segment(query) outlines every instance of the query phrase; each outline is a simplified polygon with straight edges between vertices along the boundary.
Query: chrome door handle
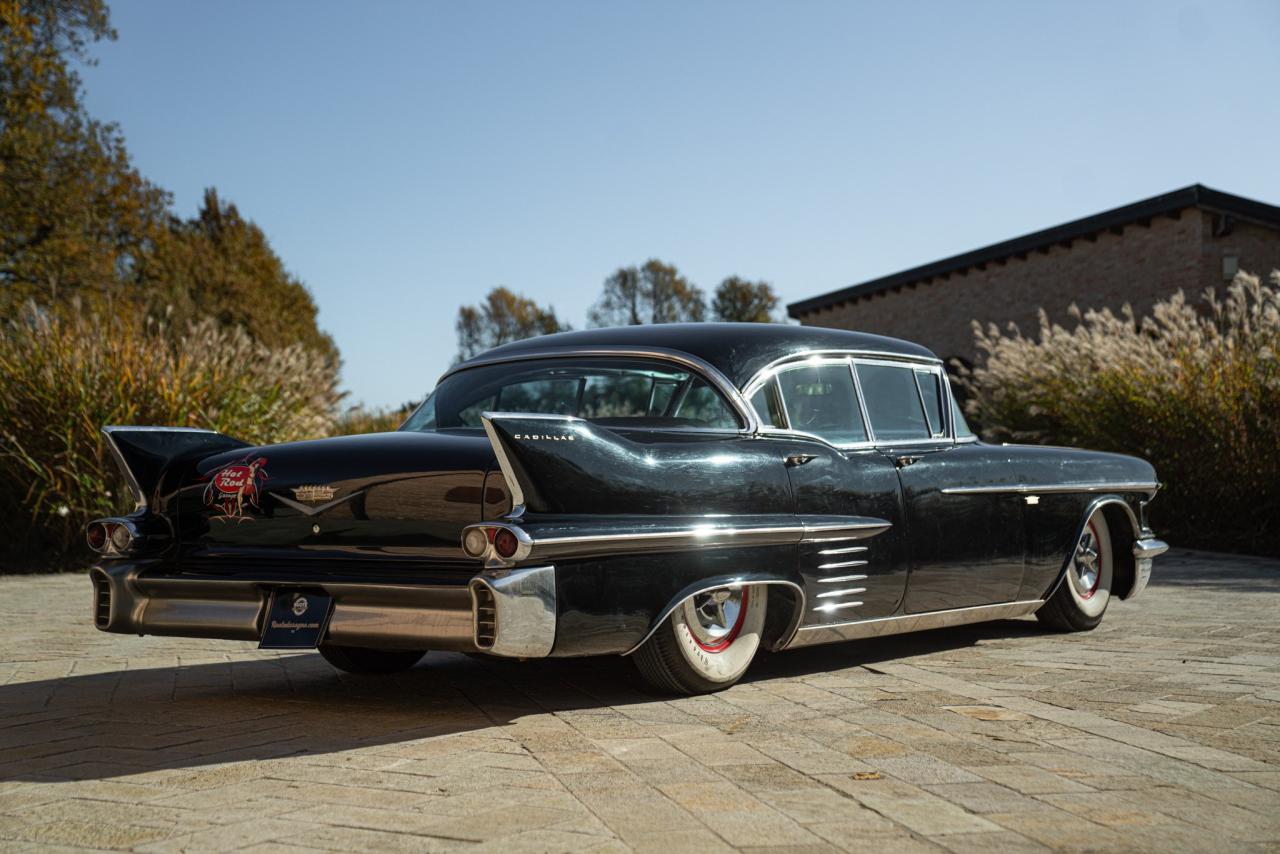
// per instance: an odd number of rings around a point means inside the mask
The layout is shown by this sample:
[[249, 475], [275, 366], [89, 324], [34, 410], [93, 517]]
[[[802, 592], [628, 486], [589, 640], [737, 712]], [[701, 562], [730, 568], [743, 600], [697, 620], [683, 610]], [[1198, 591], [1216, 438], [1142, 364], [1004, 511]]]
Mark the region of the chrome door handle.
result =
[[922, 457], [910, 455], [904, 455], [895, 457], [894, 458], [895, 465], [899, 468], [904, 468], [914, 464], [919, 461]]
[[788, 467], [795, 467], [803, 465], [815, 459], [816, 455], [804, 453], [797, 453], [786, 456], [785, 463]]

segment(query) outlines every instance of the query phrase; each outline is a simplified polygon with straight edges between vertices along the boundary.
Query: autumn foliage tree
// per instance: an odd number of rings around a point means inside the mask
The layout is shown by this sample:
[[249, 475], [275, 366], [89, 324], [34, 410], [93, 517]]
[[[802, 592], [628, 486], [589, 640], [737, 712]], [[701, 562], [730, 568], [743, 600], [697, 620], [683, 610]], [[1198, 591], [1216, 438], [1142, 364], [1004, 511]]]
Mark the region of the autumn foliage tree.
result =
[[458, 360], [461, 361], [502, 344], [530, 337], [562, 331], [570, 328], [559, 321], [552, 307], [543, 308], [533, 301], [504, 287], [498, 287], [491, 290], [480, 305], [460, 307], [455, 325], [459, 345]]
[[81, 85], [69, 62], [88, 62], [88, 44], [115, 37], [102, 0], [0, 0], [0, 285], [0, 312], [11, 318], [28, 298], [45, 305], [65, 305], [78, 298], [87, 303], [111, 302], [127, 295], [126, 283], [166, 215], [167, 194], [149, 183], [132, 167], [118, 127], [89, 117], [81, 102]]
[[716, 320], [730, 322], [750, 322], [767, 323], [775, 321], [775, 313], [780, 301], [768, 282], [760, 281], [754, 282], [735, 276], [730, 276], [722, 281], [715, 291], [711, 307], [713, 316]]
[[118, 126], [92, 118], [83, 107], [81, 81], [72, 66], [93, 62], [87, 50], [95, 42], [115, 37], [104, 0], [0, 0], [0, 317], [14, 317], [29, 300], [43, 310], [61, 314], [76, 305], [90, 312], [146, 314], [166, 321], [166, 329], [185, 330], [189, 322], [211, 317], [224, 326], [236, 327], [269, 346], [302, 345], [322, 355], [333, 367], [335, 384], [338, 356], [334, 342], [316, 326], [316, 306], [304, 286], [287, 271], [259, 228], [210, 189], [196, 217], [183, 220], [169, 211], [170, 195], [144, 179], [132, 165]]
[[705, 320], [706, 308], [703, 292], [682, 275], [674, 265], [667, 264], [657, 259], [651, 259], [643, 265], [620, 268], [605, 280], [601, 297], [589, 311], [589, 324], [596, 327], [633, 325]]

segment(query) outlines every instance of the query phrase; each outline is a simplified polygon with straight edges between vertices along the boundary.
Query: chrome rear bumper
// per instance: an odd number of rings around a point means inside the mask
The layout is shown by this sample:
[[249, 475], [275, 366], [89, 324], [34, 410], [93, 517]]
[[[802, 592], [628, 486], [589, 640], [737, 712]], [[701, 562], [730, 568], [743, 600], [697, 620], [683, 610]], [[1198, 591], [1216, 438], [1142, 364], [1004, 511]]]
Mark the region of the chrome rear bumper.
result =
[[549, 655], [555, 643], [556, 603], [554, 567], [536, 567], [478, 574], [469, 585], [385, 584], [299, 580], [291, 584], [240, 579], [205, 579], [147, 573], [151, 563], [120, 563], [92, 568], [95, 626], [106, 632], [257, 641], [261, 636], [271, 591], [276, 587], [302, 587], [322, 590], [334, 598], [334, 608], [324, 642], [348, 646], [481, 652], [502, 656], [537, 657]]

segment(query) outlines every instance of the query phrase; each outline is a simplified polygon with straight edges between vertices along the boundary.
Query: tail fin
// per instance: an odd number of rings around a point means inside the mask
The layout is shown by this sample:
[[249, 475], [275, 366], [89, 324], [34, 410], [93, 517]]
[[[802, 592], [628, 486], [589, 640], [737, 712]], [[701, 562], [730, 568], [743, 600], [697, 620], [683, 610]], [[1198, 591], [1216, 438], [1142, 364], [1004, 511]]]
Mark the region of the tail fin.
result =
[[607, 428], [573, 416], [485, 412], [482, 420], [516, 505], [515, 516], [522, 506], [535, 513], [609, 515], [661, 515], [793, 512], [787, 475], [780, 459], [758, 443], [743, 443], [737, 435], [670, 431], [637, 441]]
[[248, 447], [248, 443], [226, 436], [215, 431], [193, 428], [134, 426], [108, 426], [103, 429], [108, 444], [137, 503], [136, 510], [145, 510], [154, 499], [164, 472], [176, 462], [183, 460], [196, 459], [240, 447]]

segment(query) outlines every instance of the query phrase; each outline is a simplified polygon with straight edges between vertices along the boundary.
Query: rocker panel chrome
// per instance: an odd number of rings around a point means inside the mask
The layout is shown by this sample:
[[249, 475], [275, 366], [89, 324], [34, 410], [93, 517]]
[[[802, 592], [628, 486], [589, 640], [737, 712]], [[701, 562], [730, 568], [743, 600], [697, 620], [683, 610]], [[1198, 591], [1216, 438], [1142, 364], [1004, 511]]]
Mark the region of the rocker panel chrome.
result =
[[1052, 494], [1065, 493], [1138, 492], [1153, 494], [1158, 490], [1159, 484], [1155, 482], [1084, 482], [1046, 485], [1015, 484], [947, 487], [940, 490], [942, 494], [955, 495], [978, 494]]
[[1032, 613], [1044, 604], [1044, 600], [1031, 600], [890, 617], [835, 624], [801, 626], [785, 648], [789, 649], [847, 640], [871, 638], [1022, 616]]

